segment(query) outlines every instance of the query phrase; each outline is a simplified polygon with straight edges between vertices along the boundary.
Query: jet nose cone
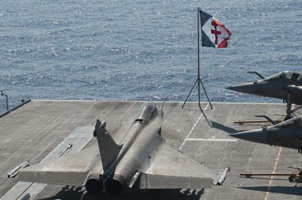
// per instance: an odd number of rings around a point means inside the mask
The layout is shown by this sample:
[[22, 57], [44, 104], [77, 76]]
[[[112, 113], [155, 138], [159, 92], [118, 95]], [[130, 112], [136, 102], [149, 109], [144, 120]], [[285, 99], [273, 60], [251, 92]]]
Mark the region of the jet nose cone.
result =
[[268, 144], [267, 133], [261, 129], [258, 129], [254, 130], [241, 132], [234, 134], [233, 134], [229, 136], [235, 137], [240, 139], [249, 141], [259, 143]]
[[225, 88], [227, 89], [235, 91], [244, 93], [248, 93], [253, 94], [255, 91], [257, 89], [255, 84], [253, 83], [244, 83], [246, 84], [241, 84], [232, 86]]

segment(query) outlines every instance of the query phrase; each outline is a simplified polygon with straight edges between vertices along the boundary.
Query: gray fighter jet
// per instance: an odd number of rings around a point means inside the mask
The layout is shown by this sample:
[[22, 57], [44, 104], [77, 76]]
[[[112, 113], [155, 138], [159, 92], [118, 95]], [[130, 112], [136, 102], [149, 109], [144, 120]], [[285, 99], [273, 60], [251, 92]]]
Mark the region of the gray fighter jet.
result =
[[[195, 189], [208, 188], [212, 186], [213, 181], [218, 184], [222, 183], [225, 177], [226, 173], [220, 173], [221, 176], [217, 177], [216, 173], [178, 151], [168, 146], [162, 136], [163, 110], [150, 103], [145, 103], [141, 108], [138, 116], [133, 122], [128, 131], [118, 131], [111, 135], [106, 129], [106, 123], [98, 120], [95, 127], [94, 135], [97, 139], [98, 144], [73, 154], [68, 154], [50, 162], [40, 163], [24, 169], [19, 172], [19, 180], [23, 181], [62, 185], [85, 186], [87, 191], [92, 194], [97, 194], [104, 191], [114, 196], [118, 195], [127, 189], [185, 189], [190, 188]], [[120, 135], [113, 135], [120, 133]]]
[[287, 117], [285, 118], [290, 118], [291, 110], [291, 103], [302, 105], [302, 74], [294, 72], [284, 71], [269, 77], [265, 78], [256, 72], [249, 72], [252, 73], [256, 73], [261, 79], [254, 82], [237, 85], [226, 88], [228, 89], [244, 93], [252, 94], [262, 96], [276, 98], [281, 99], [287, 102]]
[[302, 153], [302, 117], [297, 117], [290, 119], [275, 125], [264, 127], [261, 129], [257, 129], [248, 131], [240, 132], [235, 134], [231, 134], [232, 137], [234, 137], [249, 141], [277, 146], [280, 146], [290, 148], [297, 149], [299, 153]]

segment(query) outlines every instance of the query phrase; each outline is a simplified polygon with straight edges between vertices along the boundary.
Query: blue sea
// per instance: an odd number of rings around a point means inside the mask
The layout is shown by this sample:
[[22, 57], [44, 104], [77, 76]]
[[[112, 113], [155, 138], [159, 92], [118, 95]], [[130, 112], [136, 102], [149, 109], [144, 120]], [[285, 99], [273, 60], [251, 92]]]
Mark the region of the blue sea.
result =
[[[266, 76], [287, 70], [301, 72], [302, 56], [302, 0], [227, 0], [198, 1], [194, 0], [119, 0], [80, 0], [23, 0], [7, 1], [1, 0], [0, 18], [0, 89], [9, 96], [10, 109], [19, 104], [22, 99], [91, 100], [123, 100], [158, 101], [165, 97], [170, 101], [184, 101], [197, 78], [197, 7], [217, 18], [233, 33], [227, 49], [201, 48], [201, 77], [211, 100], [217, 102], [282, 102], [278, 100], [242, 94], [226, 90], [224, 87], [258, 79], [255, 75], [247, 74], [246, 71], [257, 71]], [[0, 95], [0, 113], [5, 111], [5, 97]], [[194, 90], [191, 101], [197, 101], [197, 90]], [[202, 92], [202, 101], [207, 100]]]

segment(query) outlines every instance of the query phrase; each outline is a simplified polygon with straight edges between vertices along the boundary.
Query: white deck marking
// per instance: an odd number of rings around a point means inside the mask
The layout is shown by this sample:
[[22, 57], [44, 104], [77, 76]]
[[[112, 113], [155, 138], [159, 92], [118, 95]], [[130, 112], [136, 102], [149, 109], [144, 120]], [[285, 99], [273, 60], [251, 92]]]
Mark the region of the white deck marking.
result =
[[[203, 115], [203, 113], [201, 113], [197, 120], [187, 135], [182, 143], [178, 149], [179, 150], [181, 150], [188, 139], [197, 125]], [[208, 108], [209, 104], [208, 103], [204, 109], [205, 110]]]
[[[94, 127], [90, 126], [85, 126], [87, 127], [78, 127], [64, 140], [51, 152], [40, 162], [42, 162], [50, 160], [54, 158], [58, 158], [68, 145], [70, 144], [74, 145], [65, 153], [76, 152], [82, 149], [93, 137], [93, 133]], [[29, 200], [34, 199], [36, 195], [40, 193], [46, 186], [47, 184], [34, 183], [26, 182], [18, 182], [15, 186], [8, 191], [0, 200], [20, 200], [24, 199]]]
[[222, 139], [206, 138], [187, 138], [187, 141], [203, 141], [218, 142], [237, 142], [237, 139]]
[[[277, 166], [279, 161], [282, 149], [282, 147], [280, 147], [278, 153], [277, 157], [275, 161], [274, 167], [272, 173], [272, 174], [276, 173]], [[274, 176], [271, 176], [267, 191], [265, 196], [264, 200], [268, 200], [269, 195], [270, 191], [270, 187], [272, 186], [272, 181], [273, 183]]]
[[189, 132], [184, 140], [179, 148], [180, 151], [183, 147], [185, 143], [192, 133], [199, 121], [203, 115], [202, 113], [201, 113], [197, 120]]

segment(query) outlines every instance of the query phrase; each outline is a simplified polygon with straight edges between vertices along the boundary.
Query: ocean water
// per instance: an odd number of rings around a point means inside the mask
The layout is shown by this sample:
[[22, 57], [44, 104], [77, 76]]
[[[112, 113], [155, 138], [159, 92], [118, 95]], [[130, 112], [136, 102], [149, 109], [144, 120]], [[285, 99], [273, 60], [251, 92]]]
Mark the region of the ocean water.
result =
[[[197, 7], [213, 15], [225, 25], [233, 34], [228, 49], [201, 48], [201, 74], [203, 82], [212, 101], [225, 102], [281, 102], [277, 100], [242, 94], [226, 90], [225, 87], [243, 82], [256, 80], [256, 76], [245, 73], [250, 70], [257, 71], [266, 76], [286, 70], [301, 71], [302, 57], [302, 1], [298, 0], [228, 0], [197, 1], [191, 0], [124, 0], [82, 1], [68, 0], [64, 1], [54, 0], [23, 0], [7, 1], [1, 0], [0, 15], [0, 89], [8, 95], [11, 108], [19, 104], [21, 99], [98, 100], [160, 100], [166, 96], [171, 101], [184, 101], [196, 79], [197, 73]], [[5, 100], [3, 95], [0, 99], [0, 113], [5, 111]], [[196, 89], [191, 100], [197, 101]], [[203, 95], [201, 100], [206, 100]]]

